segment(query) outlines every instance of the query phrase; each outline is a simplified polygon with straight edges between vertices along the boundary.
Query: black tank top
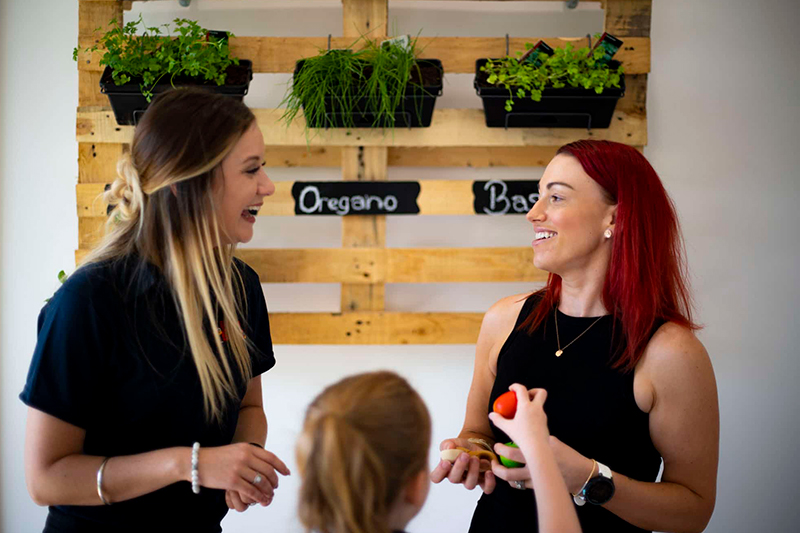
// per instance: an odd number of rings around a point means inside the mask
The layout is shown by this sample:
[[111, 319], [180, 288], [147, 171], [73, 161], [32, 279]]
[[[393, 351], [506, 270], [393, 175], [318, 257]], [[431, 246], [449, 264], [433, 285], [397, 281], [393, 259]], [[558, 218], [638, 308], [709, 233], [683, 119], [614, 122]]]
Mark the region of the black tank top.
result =
[[[652, 482], [656, 480], [662, 459], [650, 439], [648, 420], [650, 416], [638, 409], [633, 392], [633, 372], [626, 373], [611, 368], [611, 358], [624, 347], [621, 326], [609, 315], [602, 318], [558, 357], [554, 313], [531, 335], [517, 329], [538, 303], [538, 296], [532, 296], [524, 303], [515, 327], [498, 354], [497, 372], [488, 407], [490, 413], [495, 399], [507, 390], [512, 383], [520, 383], [529, 388], [544, 388], [549, 393], [544, 407], [547, 416], [550, 433], [583, 455], [603, 463], [613, 471], [637, 480]], [[478, 502], [469, 533], [492, 533], [500, 531], [538, 531], [536, 504], [532, 491], [512, 488], [507, 482], [497, 478], [497, 486], [491, 494], [484, 494]], [[617, 532], [643, 532], [602, 507], [586, 503], [583, 507], [575, 507], [584, 533]], [[596, 318], [571, 317], [558, 311], [558, 325], [562, 348], [583, 332]], [[496, 442], [506, 443], [512, 440], [490, 422]]]

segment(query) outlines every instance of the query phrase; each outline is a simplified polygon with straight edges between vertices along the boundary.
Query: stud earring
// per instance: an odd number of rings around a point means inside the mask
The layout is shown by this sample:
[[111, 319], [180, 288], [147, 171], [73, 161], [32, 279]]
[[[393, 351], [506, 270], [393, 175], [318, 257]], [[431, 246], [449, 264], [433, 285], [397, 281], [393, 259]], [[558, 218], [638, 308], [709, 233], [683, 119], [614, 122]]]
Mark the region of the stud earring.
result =
[[609, 229], [606, 229], [604, 233], [604, 237], [609, 240], [612, 236], [612, 231], [609, 227]]

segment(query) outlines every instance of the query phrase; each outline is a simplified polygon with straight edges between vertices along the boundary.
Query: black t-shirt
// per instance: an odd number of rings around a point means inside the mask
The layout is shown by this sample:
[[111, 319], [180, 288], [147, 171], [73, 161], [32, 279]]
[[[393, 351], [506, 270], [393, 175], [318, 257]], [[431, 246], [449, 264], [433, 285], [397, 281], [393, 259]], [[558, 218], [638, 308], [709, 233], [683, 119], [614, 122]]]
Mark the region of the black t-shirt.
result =
[[[221, 423], [207, 421], [199, 378], [166, 280], [157, 267], [129, 258], [84, 266], [71, 275], [39, 314], [37, 343], [21, 399], [26, 404], [85, 430], [84, 454], [108, 457], [134, 454], [178, 446], [191, 446], [196, 440], [203, 448], [230, 444], [237, 424], [239, 405], [248, 385], [240, 376], [237, 380], [238, 402], [232, 399]], [[89, 531], [171, 531], [218, 532], [227, 509], [223, 491], [204, 488], [195, 496], [188, 482], [178, 482], [146, 495], [109, 506], [51, 506], [45, 532]], [[275, 365], [265, 300], [257, 274], [238, 259], [235, 265], [243, 280], [245, 304], [240, 321], [251, 346], [252, 376], [260, 375]], [[216, 325], [212, 334], [225, 335]]]

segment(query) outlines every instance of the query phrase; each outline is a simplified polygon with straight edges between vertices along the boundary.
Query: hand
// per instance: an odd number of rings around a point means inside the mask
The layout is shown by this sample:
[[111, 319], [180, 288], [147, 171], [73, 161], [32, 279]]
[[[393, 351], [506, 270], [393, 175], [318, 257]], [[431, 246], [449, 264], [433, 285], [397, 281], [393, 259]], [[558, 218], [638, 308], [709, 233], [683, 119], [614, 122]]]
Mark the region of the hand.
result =
[[[519, 384], [513, 384], [508, 388], [515, 393], [517, 398], [517, 405], [514, 418], [508, 419], [497, 413], [490, 413], [489, 418], [496, 426], [512, 438], [519, 448], [497, 443], [494, 448], [497, 454], [514, 461], [525, 464], [535, 463], [535, 450], [548, 445], [549, 432], [547, 426], [547, 418], [544, 412], [543, 407], [547, 394], [544, 389], [533, 389], [529, 391], [523, 386]], [[532, 488], [532, 476], [528, 466], [513, 468], [508, 468], [494, 461], [492, 467], [495, 476], [507, 481], [514, 486], [514, 482], [522, 481], [527, 488]]]
[[[453, 484], [463, 484], [468, 490], [473, 490], [476, 486], [480, 486], [484, 493], [489, 494], [495, 489], [495, 479], [491, 469], [480, 473], [481, 461], [487, 463], [486, 459], [480, 459], [464, 452], [460, 454], [454, 463], [442, 459], [431, 473], [430, 478], [433, 483], [439, 483], [446, 478]], [[470, 450], [479, 451], [485, 449], [465, 439], [457, 438], [443, 440], [440, 446], [440, 451], [460, 447]]]
[[553, 436], [549, 436], [549, 444], [564, 479], [566, 485], [571, 494], [575, 494], [581, 489], [594, 468], [594, 462], [590, 459], [582, 455], [572, 448]]
[[250, 498], [235, 491], [227, 490], [225, 495], [226, 497], [226, 503], [229, 509], [233, 509], [239, 512], [243, 512], [250, 507], [260, 503], [261, 507], [266, 507], [271, 503], [272, 499], [265, 503], [251, 500]]
[[[546, 389], [535, 389], [527, 390], [524, 386], [515, 383], [508, 388], [516, 394], [517, 400], [516, 413], [512, 419], [508, 419], [497, 413], [490, 413], [489, 418], [497, 427], [511, 437], [514, 442], [522, 449], [528, 450], [547, 445], [547, 440], [549, 436], [549, 431], [547, 425], [547, 417], [544, 411], [543, 406], [547, 396]], [[512, 459], [504, 453], [500, 455]], [[529, 461], [522, 460], [522, 464]]]
[[[206, 448], [201, 448], [199, 454], [198, 472], [201, 486], [239, 493], [235, 496], [226, 494], [229, 507], [244, 511], [245, 504], [256, 502], [267, 505], [271, 502], [278, 484], [277, 472], [283, 475], [290, 475], [289, 471], [285, 464], [272, 453], [244, 442], [225, 446]], [[257, 475], [260, 479], [258, 484], [254, 483]]]

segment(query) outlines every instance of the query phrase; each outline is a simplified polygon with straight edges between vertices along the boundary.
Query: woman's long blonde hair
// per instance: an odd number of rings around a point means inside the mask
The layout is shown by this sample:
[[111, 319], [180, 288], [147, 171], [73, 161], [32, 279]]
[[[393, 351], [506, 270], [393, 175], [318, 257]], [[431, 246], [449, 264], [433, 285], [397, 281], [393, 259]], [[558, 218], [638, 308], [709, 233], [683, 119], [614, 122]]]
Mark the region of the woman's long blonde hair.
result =
[[[202, 386], [205, 412], [209, 419], [219, 421], [230, 399], [235, 397], [237, 377], [246, 381], [252, 376], [247, 343], [239, 320], [246, 304], [240, 274], [233, 264], [234, 245], [223, 244], [212, 189], [221, 177], [221, 162], [256, 119], [251, 111], [241, 102], [199, 90], [178, 89], [161, 95], [152, 104], [136, 127], [129, 154], [123, 156], [117, 166], [118, 177], [105, 193], [105, 199], [111, 206], [104, 240], [84, 259], [83, 264], [135, 257], [158, 268], [167, 278]], [[218, 330], [219, 311], [234, 365], [226, 355]]]
[[315, 399], [307, 410], [303, 430], [297, 445], [296, 456], [302, 481], [299, 498], [299, 516], [306, 529], [324, 533], [388, 533], [388, 512], [413, 476], [427, 468], [427, 457], [431, 435], [430, 415], [422, 399], [406, 380], [392, 372], [373, 372], [348, 377], [327, 388]]

